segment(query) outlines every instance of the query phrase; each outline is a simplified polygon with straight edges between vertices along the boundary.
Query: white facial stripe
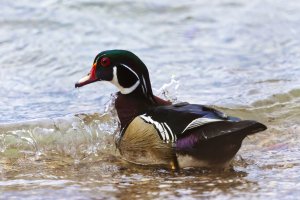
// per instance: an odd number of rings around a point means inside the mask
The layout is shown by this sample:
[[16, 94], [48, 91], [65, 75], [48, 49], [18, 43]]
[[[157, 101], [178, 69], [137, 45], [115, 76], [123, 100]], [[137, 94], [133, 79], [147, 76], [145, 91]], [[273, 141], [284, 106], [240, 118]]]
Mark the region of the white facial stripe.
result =
[[129, 70], [134, 74], [136, 74], [134, 75], [138, 78], [136, 79], [139, 79], [139, 77], [131, 68], [124, 64], [120, 64], [125, 67]]
[[147, 89], [145, 80], [143, 76], [142, 77], [143, 82], [142, 86], [145, 94], [147, 94]]
[[140, 85], [143, 87], [141, 87], [143, 91], [144, 94], [146, 94], [145, 89], [143, 85]]
[[[120, 85], [118, 80], [117, 73], [117, 68], [115, 65], [113, 68], [113, 78], [110, 82], [114, 84], [120, 91], [123, 94], [128, 94], [132, 92], [137, 88], [140, 83], [140, 82], [139, 78], [136, 83], [132, 86], [128, 88], [125, 88]], [[136, 76], [138, 75], [129, 68]]]

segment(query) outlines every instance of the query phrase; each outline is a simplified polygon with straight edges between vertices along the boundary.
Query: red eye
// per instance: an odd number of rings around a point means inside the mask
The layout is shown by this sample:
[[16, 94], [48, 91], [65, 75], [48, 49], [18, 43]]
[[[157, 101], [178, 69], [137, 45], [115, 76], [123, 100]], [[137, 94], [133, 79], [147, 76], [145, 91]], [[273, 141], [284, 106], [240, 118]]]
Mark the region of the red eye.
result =
[[109, 58], [107, 57], [103, 57], [100, 62], [102, 63], [100, 64], [104, 67], [108, 67], [111, 63]]

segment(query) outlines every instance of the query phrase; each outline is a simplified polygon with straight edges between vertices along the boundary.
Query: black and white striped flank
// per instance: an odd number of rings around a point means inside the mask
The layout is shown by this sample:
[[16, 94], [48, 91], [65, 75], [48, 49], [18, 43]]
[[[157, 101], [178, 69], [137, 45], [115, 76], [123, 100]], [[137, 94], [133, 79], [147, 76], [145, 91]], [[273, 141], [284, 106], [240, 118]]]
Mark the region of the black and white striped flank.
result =
[[159, 136], [163, 141], [168, 143], [171, 142], [173, 143], [177, 141], [176, 133], [175, 135], [169, 126], [166, 122], [158, 122], [152, 119], [151, 116], [148, 116], [144, 114], [145, 115], [140, 115], [140, 118], [144, 120], [145, 122], [153, 125], [157, 131], [159, 135]]

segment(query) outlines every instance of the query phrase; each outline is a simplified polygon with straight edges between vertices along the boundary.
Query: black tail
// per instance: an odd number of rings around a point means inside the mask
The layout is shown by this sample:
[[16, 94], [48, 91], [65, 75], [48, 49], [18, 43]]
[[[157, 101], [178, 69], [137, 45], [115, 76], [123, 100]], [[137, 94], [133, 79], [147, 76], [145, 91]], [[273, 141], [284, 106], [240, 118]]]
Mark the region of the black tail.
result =
[[221, 136], [230, 135], [241, 134], [245, 137], [252, 134], [266, 130], [268, 128], [263, 124], [255, 121], [249, 120], [244, 120], [242, 121], [237, 122], [227, 121], [220, 121], [212, 123], [210, 123], [201, 127], [201, 129], [197, 130], [201, 132], [200, 136], [199, 140], [207, 140]]
[[262, 131], [266, 130], [268, 128], [266, 126], [260, 123], [255, 121], [246, 120], [244, 121], [235, 122], [229, 121], [220, 121], [207, 124], [195, 129], [188, 130], [189, 133], [178, 139], [176, 148], [177, 152], [181, 154], [190, 155], [197, 159], [206, 161], [212, 165], [216, 165], [223, 164], [231, 160], [240, 148], [243, 140], [246, 136]]

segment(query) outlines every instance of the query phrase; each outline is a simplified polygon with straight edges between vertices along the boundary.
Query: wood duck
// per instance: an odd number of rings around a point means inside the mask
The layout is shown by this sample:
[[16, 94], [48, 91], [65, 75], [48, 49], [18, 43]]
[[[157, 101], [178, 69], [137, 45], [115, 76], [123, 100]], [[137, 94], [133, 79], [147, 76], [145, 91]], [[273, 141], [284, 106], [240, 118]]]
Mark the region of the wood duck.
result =
[[229, 116], [213, 108], [204, 105], [190, 104], [185, 102], [181, 103], [173, 104], [154, 95], [152, 91], [149, 75], [146, 65], [132, 52], [124, 50], [108, 50], [100, 53], [95, 57], [92, 68], [89, 74], [78, 81], [74, 87], [80, 87], [98, 81], [108, 81], [115, 85], [119, 90], [115, 101], [115, 105], [122, 129], [116, 139], [117, 148], [124, 159], [132, 163], [144, 165], [157, 165], [167, 167], [171, 169], [178, 169], [181, 167], [196, 167], [223, 168], [228, 166], [240, 148], [243, 140], [246, 136], [268, 129], [264, 124], [251, 120], [242, 120], [238, 118]]

